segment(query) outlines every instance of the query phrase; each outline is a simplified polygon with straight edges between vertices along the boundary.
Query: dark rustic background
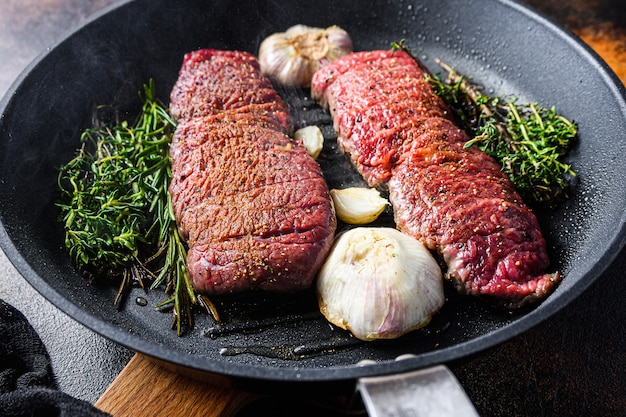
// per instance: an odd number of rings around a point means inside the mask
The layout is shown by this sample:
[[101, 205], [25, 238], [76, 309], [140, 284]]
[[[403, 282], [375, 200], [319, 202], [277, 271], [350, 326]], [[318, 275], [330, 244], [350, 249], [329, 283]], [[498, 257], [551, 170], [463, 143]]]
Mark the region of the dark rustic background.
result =
[[[624, 301], [626, 260], [622, 257], [611, 266], [604, 277], [572, 304], [541, 325], [506, 343], [474, 357], [450, 365], [483, 416], [626, 416], [626, 306]], [[66, 317], [31, 288], [0, 252], [0, 297], [20, 310], [28, 317], [49, 350], [60, 388], [72, 395], [94, 403], [134, 354], [104, 339]], [[3, 0], [0, 4], [0, 95], [4, 94], [25, 66], [67, 30], [79, 24], [85, 17], [115, 2], [111, 0]], [[601, 55], [622, 81], [626, 83], [626, 2], [619, 0], [528, 0], [524, 1], [566, 27], [579, 36]], [[265, 401], [259, 408], [276, 415], [314, 415], [297, 402], [285, 403]]]

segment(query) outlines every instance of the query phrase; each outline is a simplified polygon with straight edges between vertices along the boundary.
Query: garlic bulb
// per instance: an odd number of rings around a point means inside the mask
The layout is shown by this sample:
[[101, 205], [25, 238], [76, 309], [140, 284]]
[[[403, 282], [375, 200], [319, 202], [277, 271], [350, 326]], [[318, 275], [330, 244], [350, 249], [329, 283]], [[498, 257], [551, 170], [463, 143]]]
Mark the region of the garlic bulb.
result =
[[311, 27], [303, 25], [296, 25], [291, 27], [285, 32], [275, 33], [264, 39], [260, 46], [258, 56], [262, 72], [267, 76], [274, 79], [284, 85], [291, 86], [308, 87], [314, 72], [319, 68], [342, 56], [352, 52], [352, 41], [347, 32], [337, 26], [331, 26], [325, 29]]
[[308, 126], [297, 130], [294, 134], [294, 138], [302, 141], [305, 148], [309, 154], [315, 159], [318, 157], [323, 147], [324, 139], [323, 135], [319, 127], [315, 126]]
[[346, 223], [356, 225], [361, 225], [370, 223], [377, 219], [389, 204], [388, 200], [381, 196], [379, 191], [373, 188], [353, 187], [342, 189], [331, 189], [330, 194], [332, 198], [338, 218]]
[[419, 241], [393, 228], [374, 228], [360, 227], [349, 230], [338, 236], [328, 257], [319, 274], [316, 286], [319, 308], [328, 321], [339, 327], [351, 331], [354, 336], [365, 341], [396, 338], [427, 325], [433, 316], [443, 305], [445, 300], [441, 269], [427, 248]]

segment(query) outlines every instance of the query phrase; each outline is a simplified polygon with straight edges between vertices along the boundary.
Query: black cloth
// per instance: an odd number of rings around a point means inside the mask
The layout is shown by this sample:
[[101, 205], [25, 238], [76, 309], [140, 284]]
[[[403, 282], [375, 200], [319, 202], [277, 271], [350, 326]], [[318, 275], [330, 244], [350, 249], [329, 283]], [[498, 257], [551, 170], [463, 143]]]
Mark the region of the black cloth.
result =
[[47, 417], [51, 416], [66, 417], [104, 417], [110, 415], [97, 409], [88, 402], [75, 398], [59, 390], [54, 379], [51, 366], [50, 358], [43, 343], [24, 315], [12, 306], [0, 299], [0, 417], [19, 417], [23, 416], [36, 417]]

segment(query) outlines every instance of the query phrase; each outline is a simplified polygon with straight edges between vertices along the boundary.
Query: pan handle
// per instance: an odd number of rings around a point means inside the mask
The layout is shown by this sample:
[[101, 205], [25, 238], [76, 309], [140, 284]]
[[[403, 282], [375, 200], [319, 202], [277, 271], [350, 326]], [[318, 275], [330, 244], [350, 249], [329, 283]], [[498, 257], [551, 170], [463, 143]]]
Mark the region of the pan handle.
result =
[[373, 377], [365, 377], [358, 380], [357, 388], [361, 395], [364, 404], [370, 417], [392, 417], [405, 416], [434, 417], [475, 417], [479, 416], [471, 401], [458, 381], [451, 371], [445, 365], [439, 365], [430, 368], [406, 373]]

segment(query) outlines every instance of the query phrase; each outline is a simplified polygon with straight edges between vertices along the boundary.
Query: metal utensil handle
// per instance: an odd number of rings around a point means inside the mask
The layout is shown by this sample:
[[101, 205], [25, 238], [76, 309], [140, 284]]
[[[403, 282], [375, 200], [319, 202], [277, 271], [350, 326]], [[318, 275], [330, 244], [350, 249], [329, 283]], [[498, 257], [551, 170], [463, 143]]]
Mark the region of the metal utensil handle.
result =
[[428, 417], [475, 417], [479, 416], [471, 401], [456, 378], [446, 366], [439, 365], [434, 367], [407, 373], [385, 376], [361, 378], [358, 382], [357, 387], [370, 417], [407, 417], [411, 416]]

